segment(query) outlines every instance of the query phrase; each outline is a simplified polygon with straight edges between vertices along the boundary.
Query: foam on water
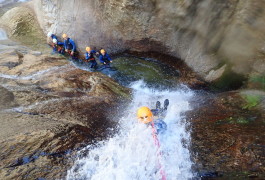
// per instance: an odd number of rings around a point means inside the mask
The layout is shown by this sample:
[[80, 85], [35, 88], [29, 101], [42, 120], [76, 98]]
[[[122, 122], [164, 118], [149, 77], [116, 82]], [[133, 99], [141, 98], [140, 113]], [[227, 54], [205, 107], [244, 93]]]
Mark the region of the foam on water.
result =
[[8, 39], [7, 36], [6, 32], [1, 28], [0, 29], [0, 40], [4, 40]]
[[[157, 91], [146, 87], [142, 81], [138, 81], [131, 86], [134, 90], [132, 103], [127, 107], [121, 107], [125, 115], [119, 118], [120, 126], [120, 132], [113, 137], [103, 142], [99, 142], [96, 146], [90, 145], [80, 151], [73, 167], [67, 172], [67, 180], [78, 179], [102, 180], [106, 179], [111, 180], [152, 180], [161, 179], [157, 151], [152, 134], [151, 128], [136, 121], [136, 111], [141, 106], [147, 106], [153, 109], [157, 100], [162, 102], [167, 98], [170, 102], [166, 116], [164, 120], [168, 127], [165, 133], [158, 136], [161, 145], [160, 150], [162, 154], [160, 162], [165, 172], [167, 179], [181, 179], [183, 180], [192, 178], [193, 174], [191, 170], [192, 163], [190, 159], [190, 155], [188, 149], [190, 136], [186, 129], [185, 117], [180, 114], [190, 109], [188, 100], [192, 97], [193, 93], [185, 87], [176, 91]], [[88, 150], [88, 155], [83, 154]]]

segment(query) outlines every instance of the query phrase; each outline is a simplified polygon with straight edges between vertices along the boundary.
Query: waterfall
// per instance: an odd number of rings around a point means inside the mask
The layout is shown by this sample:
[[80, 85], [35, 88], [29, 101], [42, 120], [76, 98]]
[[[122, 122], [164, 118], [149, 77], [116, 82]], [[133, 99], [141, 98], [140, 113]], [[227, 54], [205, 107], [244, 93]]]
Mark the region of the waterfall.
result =
[[182, 88], [178, 90], [157, 91], [146, 87], [143, 81], [138, 81], [131, 85], [133, 92], [133, 100], [129, 106], [120, 108], [125, 112], [123, 116], [117, 118], [120, 124], [120, 132], [110, 139], [100, 142], [96, 145], [89, 145], [80, 151], [74, 165], [67, 173], [67, 180], [78, 179], [98, 180], [102, 179], [115, 180], [138, 180], [161, 179], [157, 154], [157, 150], [151, 132], [151, 127], [148, 127], [144, 124], [139, 123], [136, 118], [136, 111], [141, 106], [147, 106], [151, 108], [155, 108], [155, 104], [158, 99], [162, 103], [167, 98], [170, 102], [164, 121], [166, 122], [168, 127], [166, 131], [158, 136], [161, 145], [160, 150], [163, 153], [160, 162], [165, 172], [167, 179], [189, 179], [193, 177], [191, 169], [192, 163], [190, 159], [190, 154], [188, 148], [190, 140], [190, 134], [186, 129], [187, 123], [182, 113], [190, 109], [188, 100], [194, 95], [188, 88]]

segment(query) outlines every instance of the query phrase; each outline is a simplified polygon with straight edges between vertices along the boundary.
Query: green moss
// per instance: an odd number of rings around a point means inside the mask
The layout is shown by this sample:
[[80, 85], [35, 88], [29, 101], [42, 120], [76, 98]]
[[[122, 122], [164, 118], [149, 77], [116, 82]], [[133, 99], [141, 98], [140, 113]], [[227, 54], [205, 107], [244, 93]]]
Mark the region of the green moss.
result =
[[261, 101], [262, 97], [259, 95], [243, 95], [244, 100], [245, 98], [245, 103], [242, 107], [242, 109], [247, 109], [249, 110], [257, 106]]
[[240, 88], [244, 83], [244, 82], [247, 78], [243, 75], [239, 74], [236, 73], [231, 70], [231, 67], [228, 66], [222, 76], [216, 81], [211, 84], [211, 89], [214, 90], [231, 90]]
[[18, 41], [22, 44], [29, 47], [34, 50], [45, 52], [51, 52], [46, 44], [46, 38], [37, 21], [34, 14], [31, 9], [24, 7], [15, 7], [7, 12], [1, 17], [1, 21], [3, 25], [7, 30], [8, 28], [10, 39], [12, 39]]
[[13, 38], [17, 40], [23, 44], [30, 47], [34, 50], [42, 50], [47, 48], [46, 44], [46, 40], [44, 35], [42, 31], [38, 28], [38, 24], [39, 23], [35, 22], [37, 24], [32, 24], [27, 21], [23, 21], [19, 23], [18, 22], [16, 31], [13, 34]]

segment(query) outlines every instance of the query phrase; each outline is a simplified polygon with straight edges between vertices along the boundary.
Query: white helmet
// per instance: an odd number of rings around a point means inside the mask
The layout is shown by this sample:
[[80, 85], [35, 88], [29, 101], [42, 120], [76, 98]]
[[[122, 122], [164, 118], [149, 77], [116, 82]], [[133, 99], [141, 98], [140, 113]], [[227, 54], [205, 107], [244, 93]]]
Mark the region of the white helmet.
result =
[[48, 32], [47, 35], [47, 37], [51, 37], [52, 33], [53, 32]]
[[54, 41], [52, 42], [56, 44], [57, 43], [57, 39], [54, 38], [52, 41]]

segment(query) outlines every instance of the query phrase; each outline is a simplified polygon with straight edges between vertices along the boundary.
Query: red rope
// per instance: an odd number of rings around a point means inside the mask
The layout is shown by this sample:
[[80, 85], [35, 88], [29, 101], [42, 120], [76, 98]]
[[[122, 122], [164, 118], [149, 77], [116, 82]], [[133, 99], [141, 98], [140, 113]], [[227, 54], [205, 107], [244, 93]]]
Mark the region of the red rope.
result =
[[165, 172], [162, 166], [160, 161], [162, 158], [162, 152], [160, 150], [160, 143], [157, 137], [156, 131], [153, 120], [151, 124], [152, 126], [152, 133], [155, 145], [157, 146], [157, 151], [158, 161], [161, 177], [162, 175], [162, 180], [166, 180], [166, 177]]

